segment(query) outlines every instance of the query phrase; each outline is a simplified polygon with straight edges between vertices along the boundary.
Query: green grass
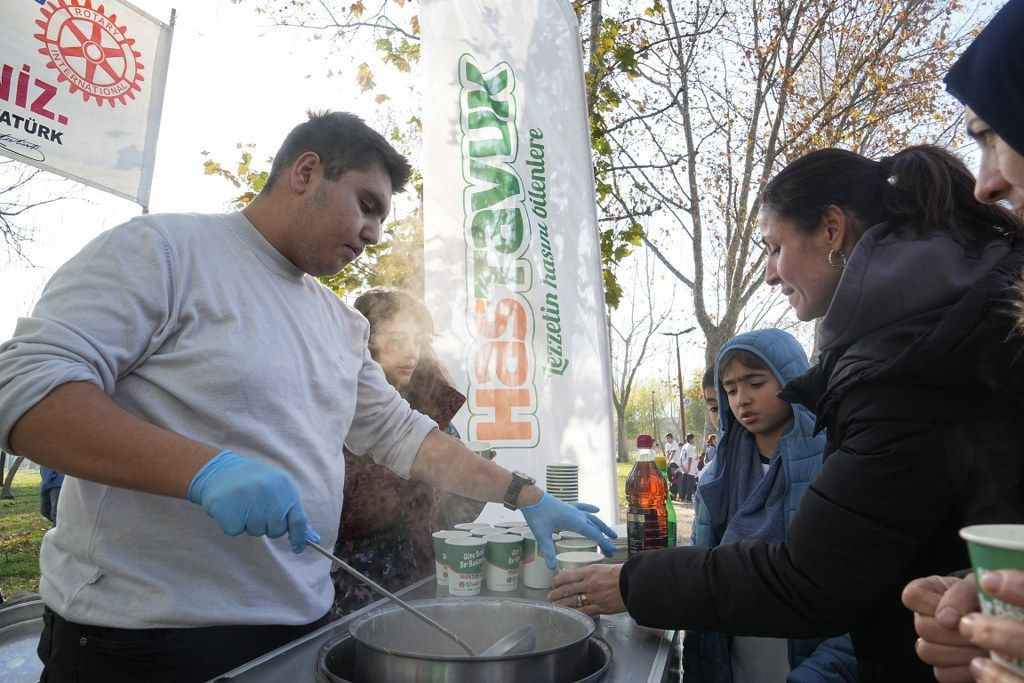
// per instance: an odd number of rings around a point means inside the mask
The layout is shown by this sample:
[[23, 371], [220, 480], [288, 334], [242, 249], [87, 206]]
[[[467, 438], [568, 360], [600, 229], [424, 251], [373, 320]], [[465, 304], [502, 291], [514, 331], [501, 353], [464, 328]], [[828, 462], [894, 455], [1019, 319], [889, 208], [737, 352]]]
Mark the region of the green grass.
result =
[[618, 506], [619, 507], [620, 519], [625, 520], [626, 512], [628, 507], [625, 495], [625, 484], [629, 473], [633, 466], [631, 461], [626, 463], [616, 463]]
[[12, 488], [15, 500], [0, 500], [0, 588], [6, 598], [18, 591], [38, 592], [40, 571], [38, 562], [39, 550], [43, 535], [51, 526], [48, 520], [39, 513], [39, 496], [40, 480], [38, 470], [21, 468], [15, 475]]

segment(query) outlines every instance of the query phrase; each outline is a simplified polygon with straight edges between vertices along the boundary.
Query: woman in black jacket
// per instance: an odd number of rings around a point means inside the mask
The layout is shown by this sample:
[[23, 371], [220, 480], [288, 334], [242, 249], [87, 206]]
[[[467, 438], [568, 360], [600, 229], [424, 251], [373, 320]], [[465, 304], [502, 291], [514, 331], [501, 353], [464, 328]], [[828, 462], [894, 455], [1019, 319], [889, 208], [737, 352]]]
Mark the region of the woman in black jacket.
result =
[[911, 578], [960, 570], [970, 565], [957, 529], [972, 523], [1024, 521], [1024, 463], [1017, 446], [1024, 441], [1024, 344], [1014, 328], [1014, 308], [1020, 301], [1013, 287], [1024, 265], [1021, 220], [1001, 207], [981, 204], [972, 196], [974, 178], [958, 159], [937, 147], [912, 147], [878, 162], [838, 149], [815, 151], [789, 164], [766, 186], [759, 220], [767, 254], [766, 283], [780, 286], [801, 320], [819, 319], [819, 364], [783, 389], [782, 397], [812, 409], [828, 436], [824, 463], [791, 522], [786, 542], [771, 545], [750, 541], [709, 549], [688, 547], [637, 554], [623, 566], [599, 565], [558, 575], [549, 599], [596, 614], [626, 610], [641, 624], [664, 628], [697, 629], [752, 636], [800, 638], [851, 634], [862, 681], [932, 680], [932, 670], [915, 657], [913, 617], [900, 603], [901, 590]]

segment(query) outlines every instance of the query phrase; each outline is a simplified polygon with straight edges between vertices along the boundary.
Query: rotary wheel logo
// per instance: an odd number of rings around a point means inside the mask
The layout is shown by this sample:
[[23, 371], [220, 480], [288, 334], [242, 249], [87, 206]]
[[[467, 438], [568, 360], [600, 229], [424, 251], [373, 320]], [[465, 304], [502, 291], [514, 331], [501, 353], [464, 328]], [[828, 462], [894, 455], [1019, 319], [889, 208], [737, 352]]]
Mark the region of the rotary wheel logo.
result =
[[135, 40], [126, 36], [126, 26], [118, 26], [116, 14], [106, 15], [104, 5], [93, 8], [91, 0], [55, 0], [40, 9], [45, 19], [35, 22], [43, 32], [35, 35], [44, 45], [38, 52], [50, 59], [46, 66], [58, 71], [57, 82], [68, 82], [72, 94], [81, 91], [85, 103], [93, 97], [99, 107], [106, 101], [113, 108], [116, 101], [125, 106], [126, 98], [134, 99], [136, 91], [141, 91], [140, 82], [145, 80], [141, 72], [145, 67], [137, 60], [142, 54], [133, 49]]

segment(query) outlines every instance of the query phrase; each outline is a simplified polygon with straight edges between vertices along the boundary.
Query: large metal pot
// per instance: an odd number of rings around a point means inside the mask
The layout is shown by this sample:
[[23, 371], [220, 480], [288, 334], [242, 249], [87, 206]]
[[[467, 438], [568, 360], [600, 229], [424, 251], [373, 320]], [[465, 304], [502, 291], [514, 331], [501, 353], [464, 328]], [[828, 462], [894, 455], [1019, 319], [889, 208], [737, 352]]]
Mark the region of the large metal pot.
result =
[[355, 642], [356, 681], [422, 681], [510, 683], [526, 680], [541, 680], [555, 683], [580, 680], [587, 674], [589, 642], [596, 626], [590, 617], [571, 609], [545, 602], [510, 598], [450, 598], [418, 601], [411, 604], [463, 638], [475, 652], [482, 651], [506, 634], [527, 625], [532, 627], [536, 635], [536, 651], [529, 653], [491, 657], [469, 657], [452, 642], [400, 608], [392, 607], [370, 613], [354, 622], [350, 629]]

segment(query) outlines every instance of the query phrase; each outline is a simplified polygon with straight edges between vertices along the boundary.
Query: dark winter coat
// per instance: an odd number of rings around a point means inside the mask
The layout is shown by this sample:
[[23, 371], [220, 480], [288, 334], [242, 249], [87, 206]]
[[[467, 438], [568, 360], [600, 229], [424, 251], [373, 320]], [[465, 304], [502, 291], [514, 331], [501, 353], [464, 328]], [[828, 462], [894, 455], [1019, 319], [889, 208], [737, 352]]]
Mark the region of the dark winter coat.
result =
[[911, 579], [965, 569], [970, 563], [957, 530], [972, 523], [1024, 521], [1024, 360], [1015, 318], [1020, 299], [1016, 287], [1024, 260], [1024, 251], [1001, 242], [964, 250], [944, 236], [914, 241], [882, 224], [869, 230], [855, 249], [821, 330], [823, 353], [816, 367], [787, 386], [782, 397], [810, 408], [828, 435], [824, 463], [791, 521], [786, 542], [770, 545], [752, 540], [713, 548], [681, 548], [637, 554], [626, 563], [619, 585], [630, 614], [642, 625], [789, 638], [832, 636], [850, 631], [862, 681], [933, 680], [931, 670], [916, 657], [912, 614], [901, 605], [900, 592]]

